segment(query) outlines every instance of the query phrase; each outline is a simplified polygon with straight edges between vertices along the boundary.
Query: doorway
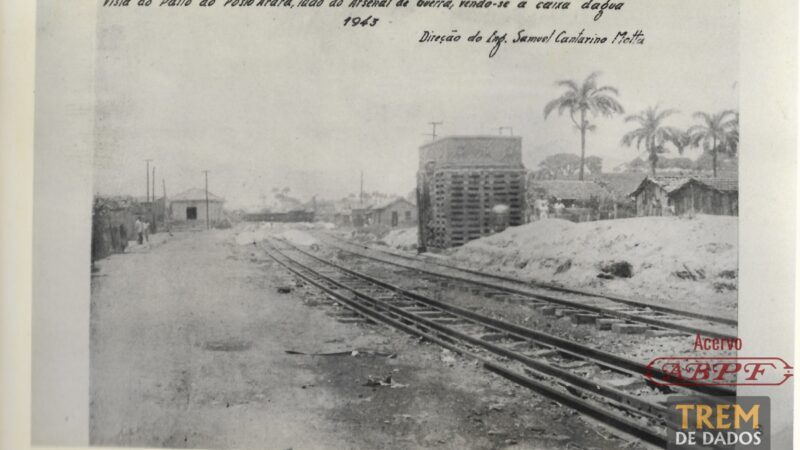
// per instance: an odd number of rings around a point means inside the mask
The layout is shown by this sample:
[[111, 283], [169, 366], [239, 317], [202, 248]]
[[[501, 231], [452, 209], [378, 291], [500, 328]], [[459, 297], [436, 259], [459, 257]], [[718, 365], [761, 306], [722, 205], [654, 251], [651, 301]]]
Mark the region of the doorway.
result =
[[187, 207], [186, 210], [186, 216], [187, 220], [196, 220], [197, 218], [197, 207]]
[[398, 226], [398, 213], [397, 211], [393, 211], [391, 217], [391, 226], [394, 227]]

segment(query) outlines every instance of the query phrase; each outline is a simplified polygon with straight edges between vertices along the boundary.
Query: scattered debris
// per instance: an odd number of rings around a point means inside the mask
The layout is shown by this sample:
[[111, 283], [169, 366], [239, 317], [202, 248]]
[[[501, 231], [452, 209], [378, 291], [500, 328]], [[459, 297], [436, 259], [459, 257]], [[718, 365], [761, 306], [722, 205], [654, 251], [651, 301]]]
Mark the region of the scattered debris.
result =
[[565, 272], [571, 268], [572, 266], [572, 261], [571, 259], [567, 259], [564, 263], [561, 264], [556, 268], [555, 273], [556, 275]]
[[720, 272], [719, 272], [718, 276], [719, 278], [732, 279], [736, 279], [737, 277], [737, 271], [735, 270], [724, 270]]
[[672, 272], [673, 274], [679, 278], [686, 280], [690, 280], [694, 281], [703, 280], [706, 278], [705, 271], [701, 269], [693, 270], [689, 268], [686, 264], [682, 264], [682, 267], [686, 270]]
[[228, 339], [230, 340], [210, 341], [205, 343], [203, 348], [210, 351], [214, 351], [235, 352], [248, 350], [252, 347], [252, 343], [253, 342], [235, 339]]
[[349, 351], [329, 352], [313, 353], [309, 353], [291, 350], [285, 350], [286, 354], [294, 355], [315, 356], [340, 356], [349, 355], [352, 353]]
[[370, 375], [367, 380], [362, 386], [375, 387], [405, 388], [409, 385], [398, 383], [394, 381], [391, 375], [381, 378], [377, 378]]
[[633, 275], [633, 267], [629, 262], [625, 261], [610, 261], [601, 263], [600, 269], [603, 273], [612, 275], [614, 277], [627, 278], [631, 278]]
[[456, 360], [451, 351], [447, 349], [442, 349], [441, 361], [447, 364], [453, 364], [457, 361]]
[[736, 291], [738, 288], [736, 284], [735, 283], [727, 282], [714, 282], [713, 287], [715, 291], [716, 292], [720, 293], [728, 291]]
[[292, 288], [288, 286], [281, 286], [277, 288], [277, 291], [280, 293], [287, 294], [285, 293], [290, 293], [292, 292]]
[[285, 350], [286, 354], [294, 355], [313, 356], [350, 356], [354, 357], [367, 356], [374, 356], [390, 358], [391, 359], [396, 357], [396, 353], [387, 353], [370, 350], [352, 350], [329, 352], [304, 352], [293, 350]]

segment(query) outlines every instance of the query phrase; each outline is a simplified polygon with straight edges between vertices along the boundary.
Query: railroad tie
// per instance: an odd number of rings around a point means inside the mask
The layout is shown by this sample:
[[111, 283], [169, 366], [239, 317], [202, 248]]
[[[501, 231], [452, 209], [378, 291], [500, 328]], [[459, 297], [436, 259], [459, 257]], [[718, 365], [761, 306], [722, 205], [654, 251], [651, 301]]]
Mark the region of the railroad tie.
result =
[[595, 322], [597, 329], [602, 330], [611, 330], [614, 324], [621, 324], [625, 322], [619, 319], [609, 318], [598, 318]]
[[673, 330], [655, 329], [648, 329], [645, 333], [645, 337], [674, 337], [683, 336], [687, 334], [687, 333], [680, 331]]
[[572, 315], [571, 319], [571, 323], [580, 325], [587, 324], [592, 324], [596, 323], [596, 322], [599, 317], [597, 314], [587, 313], [580, 313]]
[[569, 317], [571, 316], [579, 313], [579, 310], [574, 309], [570, 308], [556, 308], [555, 313], [554, 313], [556, 317]]
[[556, 310], [557, 308], [553, 306], [545, 306], [540, 309], [541, 314], [547, 316], [552, 316], [556, 314]]
[[647, 325], [638, 324], [622, 323], [616, 323], [611, 325], [611, 330], [616, 333], [623, 334], [642, 334], [648, 329]]

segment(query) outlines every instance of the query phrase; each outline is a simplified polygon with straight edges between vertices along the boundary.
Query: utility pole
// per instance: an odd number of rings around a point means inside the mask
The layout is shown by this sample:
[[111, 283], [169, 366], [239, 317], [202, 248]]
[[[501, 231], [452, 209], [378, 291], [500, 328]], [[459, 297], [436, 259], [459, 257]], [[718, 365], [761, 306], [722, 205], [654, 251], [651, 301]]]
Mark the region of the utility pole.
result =
[[168, 220], [167, 215], [167, 201], [165, 183], [165, 181], [162, 177], [162, 186], [163, 204], [163, 208], [165, 227], [166, 230], [169, 231], [169, 228], [167, 224]]
[[147, 204], [150, 200], [150, 182], [149, 178], [150, 174], [150, 170], [149, 165], [152, 160], [153, 159], [146, 159], [146, 174], [147, 178], [146, 183], [146, 202]]
[[151, 213], [152, 223], [151, 221], [152, 232], [155, 233], [157, 232], [156, 213], [155, 194], [156, 196], [155, 189], [156, 176], [155, 178], [156, 171], [156, 168], [157, 167], [153, 166], [152, 171], [152, 202], [150, 203]]
[[359, 205], [363, 207], [363, 169], [360, 173], [360, 182], [359, 201]]
[[211, 228], [210, 227], [209, 222], [209, 210], [208, 189], [208, 170], [202, 170], [205, 175], [205, 192], [206, 214], [206, 221], [207, 229]]
[[508, 130], [510, 136], [513, 136], [513, 127], [507, 126], [501, 126], [499, 127], [498, 128], [498, 133], [499, 135], [503, 135], [503, 130]]
[[439, 121], [433, 121], [428, 123], [432, 126], [432, 133], [429, 135], [432, 137], [432, 141], [435, 141], [437, 136], [436, 131], [436, 127], [443, 124], [443, 122]]

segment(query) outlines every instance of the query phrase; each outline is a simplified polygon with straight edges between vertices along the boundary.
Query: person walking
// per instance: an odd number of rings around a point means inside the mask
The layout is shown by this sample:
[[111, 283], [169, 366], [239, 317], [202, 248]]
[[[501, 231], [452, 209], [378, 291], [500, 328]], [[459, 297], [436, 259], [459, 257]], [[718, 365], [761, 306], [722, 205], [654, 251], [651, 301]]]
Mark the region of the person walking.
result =
[[146, 220], [143, 224], [143, 232], [144, 242], [148, 244], [149, 247], [149, 233], [151, 224], [147, 221]]
[[135, 228], [135, 232], [137, 233], [137, 241], [139, 245], [143, 245], [143, 239], [144, 225], [142, 221], [141, 222], [141, 217], [137, 217], [134, 228]]

